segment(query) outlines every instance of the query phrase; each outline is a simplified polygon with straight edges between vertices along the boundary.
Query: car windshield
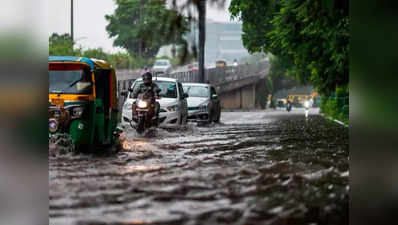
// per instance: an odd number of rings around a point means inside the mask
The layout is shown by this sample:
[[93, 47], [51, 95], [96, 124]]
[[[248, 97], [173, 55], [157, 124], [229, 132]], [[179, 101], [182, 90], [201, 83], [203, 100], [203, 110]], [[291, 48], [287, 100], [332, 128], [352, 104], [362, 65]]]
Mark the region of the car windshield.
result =
[[88, 70], [49, 70], [49, 93], [66, 94], [92, 94], [92, 85], [90, 73]]
[[[154, 83], [158, 85], [159, 89], [161, 90], [159, 94], [161, 98], [177, 98], [177, 89], [176, 82], [170, 81], [154, 81]], [[142, 80], [138, 80], [140, 81], [136, 81], [133, 88], [133, 92], [135, 92], [143, 82]]]
[[187, 93], [189, 97], [197, 97], [208, 98], [209, 96], [209, 87], [205, 86], [184, 86], [183, 88], [185, 93]]
[[167, 66], [167, 62], [165, 61], [156, 61], [154, 65], [157, 66]]

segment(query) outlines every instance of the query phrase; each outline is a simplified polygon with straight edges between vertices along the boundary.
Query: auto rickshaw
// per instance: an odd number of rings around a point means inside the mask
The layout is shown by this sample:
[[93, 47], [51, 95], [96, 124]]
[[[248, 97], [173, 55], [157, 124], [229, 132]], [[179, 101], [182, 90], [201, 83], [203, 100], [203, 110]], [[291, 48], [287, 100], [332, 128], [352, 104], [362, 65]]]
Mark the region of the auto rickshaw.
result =
[[94, 147], [114, 144], [118, 136], [116, 130], [118, 122], [117, 84], [115, 71], [107, 61], [82, 57], [60, 56], [49, 56], [49, 136], [53, 135], [57, 133], [64, 133], [69, 134], [77, 150], [87, 150], [92, 151]]

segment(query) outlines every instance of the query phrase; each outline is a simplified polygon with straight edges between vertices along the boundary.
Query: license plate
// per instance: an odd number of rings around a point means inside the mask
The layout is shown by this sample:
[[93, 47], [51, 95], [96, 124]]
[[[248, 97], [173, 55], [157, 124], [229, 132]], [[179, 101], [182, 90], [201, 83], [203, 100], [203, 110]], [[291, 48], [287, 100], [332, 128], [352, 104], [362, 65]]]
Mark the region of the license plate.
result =
[[51, 100], [51, 104], [56, 106], [63, 107], [64, 105], [64, 100], [63, 99], [55, 98]]

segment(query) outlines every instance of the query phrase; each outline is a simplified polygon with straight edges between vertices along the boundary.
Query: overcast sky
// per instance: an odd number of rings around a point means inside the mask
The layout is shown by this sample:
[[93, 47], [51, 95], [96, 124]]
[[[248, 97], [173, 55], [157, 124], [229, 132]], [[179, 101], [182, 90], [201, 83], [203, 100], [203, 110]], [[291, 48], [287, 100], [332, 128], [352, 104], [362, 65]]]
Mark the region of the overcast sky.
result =
[[[114, 0], [74, 0], [74, 37], [77, 45], [81, 45], [86, 48], [95, 48], [100, 47], [109, 52], [118, 52], [118, 48], [113, 47], [113, 41], [109, 38], [105, 29], [107, 22], [104, 16], [108, 14], [112, 14], [116, 7]], [[48, 19], [49, 35], [55, 32], [61, 34], [70, 32], [70, 0], [51, 0], [48, 7], [49, 11]], [[215, 21], [226, 22], [230, 22], [230, 15], [228, 12], [228, 7], [231, 0], [227, 0], [224, 9], [220, 10], [215, 7], [207, 6], [207, 19], [211, 19]]]

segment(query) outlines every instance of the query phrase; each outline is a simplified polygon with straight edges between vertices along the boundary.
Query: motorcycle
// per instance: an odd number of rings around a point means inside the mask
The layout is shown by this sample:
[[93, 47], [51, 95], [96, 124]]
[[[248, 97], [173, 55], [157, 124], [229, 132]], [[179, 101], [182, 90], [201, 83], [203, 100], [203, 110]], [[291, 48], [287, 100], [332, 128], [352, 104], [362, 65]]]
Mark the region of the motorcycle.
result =
[[[155, 107], [154, 103], [152, 103], [150, 99], [148, 99], [144, 98], [145, 94], [140, 94], [142, 95], [139, 95], [135, 103], [136, 107], [135, 108], [135, 114], [133, 109], [133, 118], [131, 122], [130, 120], [130, 125], [134, 128], [136, 129], [137, 133], [141, 134], [142, 133], [146, 130], [152, 127], [157, 127], [158, 125], [158, 117], [156, 117], [155, 112]], [[132, 124], [133, 120], [136, 124], [135, 126]]]
[[286, 105], [286, 109], [289, 113], [291, 111], [292, 107], [292, 103], [288, 102]]

